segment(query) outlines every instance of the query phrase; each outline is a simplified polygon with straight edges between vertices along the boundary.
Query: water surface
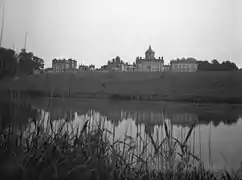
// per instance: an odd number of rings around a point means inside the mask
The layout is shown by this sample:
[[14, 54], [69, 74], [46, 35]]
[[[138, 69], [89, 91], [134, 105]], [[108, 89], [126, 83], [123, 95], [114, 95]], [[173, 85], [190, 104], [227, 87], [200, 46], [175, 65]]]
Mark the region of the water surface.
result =
[[[239, 167], [242, 159], [242, 142], [241, 138], [242, 132], [242, 105], [212, 104], [194, 104], [162, 102], [162, 103], [115, 102], [111, 101], [65, 100], [64, 99], [51, 101], [48, 99], [36, 99], [27, 104], [2, 103], [0, 107], [1, 109], [0, 120], [1, 122], [0, 127], [5, 128], [9, 124], [14, 124], [19, 127], [31, 129], [32, 124], [31, 119], [43, 120], [47, 129], [48, 127], [48, 121], [51, 120], [56, 128], [64, 121], [68, 120], [77, 132], [77, 126], [80, 130], [87, 119], [90, 123], [90, 128], [94, 128], [100, 123], [102, 128], [106, 128], [116, 136], [110, 136], [110, 141], [122, 139], [127, 135], [132, 137], [138, 144], [136, 148], [138, 154], [141, 150], [143, 145], [141, 140], [136, 137], [138, 133], [144, 141], [148, 142], [151, 135], [155, 141], [160, 142], [165, 138], [164, 122], [168, 123], [168, 128], [172, 133], [173, 136], [183, 141], [193, 123], [195, 122], [195, 127], [188, 141], [188, 144], [194, 154], [202, 159], [206, 167], [215, 169], [224, 167], [235, 168]], [[154, 147], [150, 145], [146, 154], [154, 152]]]

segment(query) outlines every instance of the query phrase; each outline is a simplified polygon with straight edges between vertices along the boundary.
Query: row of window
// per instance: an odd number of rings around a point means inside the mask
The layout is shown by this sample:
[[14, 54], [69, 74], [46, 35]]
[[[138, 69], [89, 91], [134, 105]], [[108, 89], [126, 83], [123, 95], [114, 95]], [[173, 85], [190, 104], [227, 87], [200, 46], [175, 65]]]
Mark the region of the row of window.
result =
[[172, 71], [181, 72], [195, 72], [197, 70], [195, 69], [172, 69]]
[[160, 71], [160, 68], [151, 68], [152, 71]]
[[57, 72], [64, 72], [64, 70], [60, 68], [55, 68], [54, 71]]
[[180, 65], [176, 64], [178, 65], [171, 65], [175, 68], [180, 69], [195, 69], [196, 67], [197, 66], [191, 65], [186, 65], [188, 64]]

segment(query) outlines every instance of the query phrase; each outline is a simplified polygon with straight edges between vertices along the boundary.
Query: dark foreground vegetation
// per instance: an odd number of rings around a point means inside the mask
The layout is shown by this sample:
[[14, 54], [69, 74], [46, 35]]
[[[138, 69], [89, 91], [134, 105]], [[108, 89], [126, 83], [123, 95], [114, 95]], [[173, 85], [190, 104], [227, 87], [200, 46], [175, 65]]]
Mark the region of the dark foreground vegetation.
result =
[[[146, 157], [147, 145], [143, 140], [144, 145], [141, 153], [137, 154], [135, 150], [136, 142], [131, 137], [127, 136], [122, 140], [115, 140], [111, 138], [112, 136], [111, 132], [102, 128], [100, 122], [94, 130], [90, 130], [88, 121], [84, 124], [83, 128], [76, 131], [74, 127], [67, 131], [64, 126], [71, 123], [66, 121], [57, 129], [53, 129], [51, 121], [48, 128], [40, 121], [32, 121], [32, 128], [28, 127], [24, 128], [18, 130], [12, 126], [6, 130], [1, 132], [0, 151], [0, 174], [2, 180], [9, 179], [15, 180], [16, 179], [61, 179], [65, 180], [88, 179], [165, 179], [197, 179], [242, 179], [242, 169], [231, 172], [206, 170], [203, 166], [198, 157], [192, 154], [187, 144], [189, 138], [192, 132], [193, 128], [192, 126], [183, 142], [171, 136], [166, 124], [164, 124], [166, 136], [160, 144], [156, 144], [151, 134], [149, 143], [154, 146], [155, 152]], [[152, 169], [150, 163], [158, 159], [162, 162], [158, 169]], [[197, 163], [191, 163], [195, 159]]]

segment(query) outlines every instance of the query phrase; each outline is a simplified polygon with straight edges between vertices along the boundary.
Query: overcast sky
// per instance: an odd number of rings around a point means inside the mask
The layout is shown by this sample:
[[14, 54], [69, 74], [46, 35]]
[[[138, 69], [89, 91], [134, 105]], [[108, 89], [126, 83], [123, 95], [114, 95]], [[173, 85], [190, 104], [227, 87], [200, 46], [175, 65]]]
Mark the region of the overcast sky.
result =
[[51, 60], [56, 57], [74, 58], [79, 62], [100, 66], [117, 55], [121, 57], [124, 61], [131, 62], [135, 61], [136, 56], [143, 56], [149, 45], [151, 45], [156, 54], [156, 57], [163, 56], [166, 64], [173, 58], [182, 57], [194, 57], [200, 60], [211, 60], [215, 58], [220, 61], [229, 60], [236, 62], [242, 68], [242, 0], [5, 0], [5, 19], [3, 43], [5, 47], [13, 47], [13, 43], [16, 50], [20, 50], [24, 45], [24, 40], [25, 32], [28, 32], [27, 50], [44, 59], [47, 66], [51, 66]]

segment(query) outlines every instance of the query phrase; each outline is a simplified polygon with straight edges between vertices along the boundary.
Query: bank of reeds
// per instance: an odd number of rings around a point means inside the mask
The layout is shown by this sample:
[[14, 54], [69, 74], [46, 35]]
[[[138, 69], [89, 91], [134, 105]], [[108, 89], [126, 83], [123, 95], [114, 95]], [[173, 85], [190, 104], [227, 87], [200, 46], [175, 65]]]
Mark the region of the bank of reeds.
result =
[[[133, 138], [126, 135], [123, 140], [119, 140], [109, 141], [113, 134], [108, 130], [103, 128], [100, 122], [95, 129], [90, 129], [88, 120], [82, 128], [75, 131], [73, 126], [69, 126], [68, 131], [64, 126], [70, 122], [66, 121], [56, 129], [49, 120], [49, 128], [44, 128], [43, 122], [39, 121], [33, 121], [31, 128], [18, 129], [11, 127], [1, 132], [0, 151], [0, 171], [1, 179], [27, 179], [59, 179], [63, 180], [90, 179], [153, 179], [178, 179], [242, 179], [241, 171], [230, 173], [225, 171], [217, 173], [205, 169], [199, 159], [190, 150], [187, 142], [193, 131], [193, 125], [190, 129], [184, 141], [181, 141], [173, 137], [166, 124], [164, 124], [165, 136], [161, 143], [156, 143], [154, 139], [150, 134], [148, 143], [141, 139], [143, 142], [142, 152], [136, 153], [137, 142]], [[162, 162], [159, 169], [150, 168], [152, 163], [157, 159]], [[147, 156], [145, 156], [149, 142], [154, 147], [155, 151]], [[191, 159], [196, 159], [196, 165], [191, 163]], [[179, 157], [178, 161], [176, 157]]]

